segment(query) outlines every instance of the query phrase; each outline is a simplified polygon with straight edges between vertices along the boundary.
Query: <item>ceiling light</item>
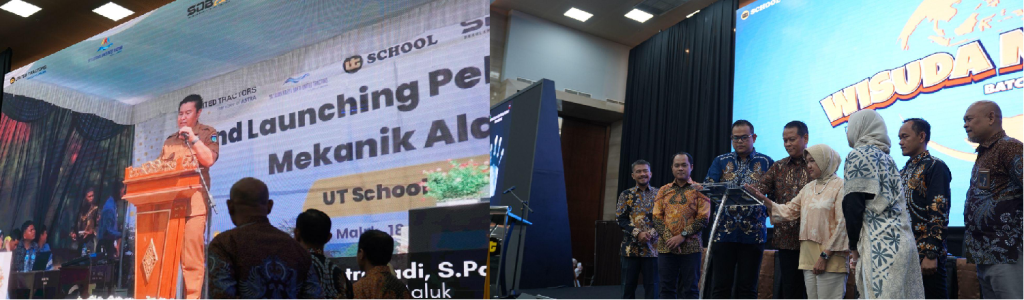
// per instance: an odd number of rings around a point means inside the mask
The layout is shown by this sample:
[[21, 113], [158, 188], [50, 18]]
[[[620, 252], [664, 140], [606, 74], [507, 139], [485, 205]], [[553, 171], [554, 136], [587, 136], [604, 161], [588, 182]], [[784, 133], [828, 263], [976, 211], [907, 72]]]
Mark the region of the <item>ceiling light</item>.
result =
[[625, 15], [625, 17], [629, 18], [642, 23], [648, 20], [653, 17], [653, 15], [635, 8], [634, 9]]
[[23, 17], [28, 17], [42, 9], [38, 7], [20, 0], [12, 0], [7, 3], [1, 6], [0, 8]]
[[689, 18], [696, 14], [700, 12], [700, 10], [696, 10], [698, 11], [695, 11], [692, 13], [686, 16], [688, 17], [685, 18]]
[[110, 19], [116, 21], [133, 14], [134, 12], [116, 4], [110, 2], [92, 11]]
[[577, 20], [584, 22], [594, 15], [584, 11], [573, 7], [564, 14], [564, 15]]

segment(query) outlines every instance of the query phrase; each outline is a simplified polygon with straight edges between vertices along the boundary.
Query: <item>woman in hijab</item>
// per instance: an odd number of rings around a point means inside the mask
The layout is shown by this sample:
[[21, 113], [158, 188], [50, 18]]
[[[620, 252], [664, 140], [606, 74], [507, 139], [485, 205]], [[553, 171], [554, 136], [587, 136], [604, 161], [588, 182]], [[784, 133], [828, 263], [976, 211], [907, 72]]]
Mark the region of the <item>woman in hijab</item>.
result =
[[922, 275], [906, 201], [902, 190], [904, 186], [896, 164], [889, 154], [890, 144], [885, 124], [881, 116], [873, 110], [862, 110], [850, 115], [847, 132], [848, 142], [853, 149], [848, 154], [844, 168], [843, 210], [846, 220], [851, 252], [851, 267], [856, 269], [855, 276], [858, 290], [864, 298], [924, 298]]
[[791, 202], [783, 205], [777, 204], [760, 193], [752, 185], [745, 185], [747, 191], [761, 199], [771, 212], [771, 223], [800, 219], [799, 239], [800, 243], [800, 253], [798, 269], [803, 270], [808, 299], [842, 299], [845, 295], [847, 279], [849, 271], [847, 261], [849, 248], [844, 215], [842, 209], [842, 190], [844, 181], [835, 174], [841, 161], [839, 154], [827, 145], [820, 144], [809, 147], [805, 151], [808, 172], [815, 180], [805, 185]]

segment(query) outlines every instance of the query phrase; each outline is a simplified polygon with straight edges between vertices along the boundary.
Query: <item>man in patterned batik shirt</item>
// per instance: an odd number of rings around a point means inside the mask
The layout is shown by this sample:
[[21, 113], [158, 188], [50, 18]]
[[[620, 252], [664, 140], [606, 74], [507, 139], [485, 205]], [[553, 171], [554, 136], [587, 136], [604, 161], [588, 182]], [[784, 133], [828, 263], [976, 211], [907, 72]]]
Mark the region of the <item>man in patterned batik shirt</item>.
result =
[[267, 186], [258, 179], [248, 177], [240, 180], [231, 187], [226, 203], [231, 220], [236, 227], [217, 235], [209, 245], [209, 254], [207, 266], [209, 274], [209, 299], [242, 298], [292, 299], [299, 298], [323, 298], [319, 277], [313, 268], [310, 253], [289, 235], [271, 225], [267, 217], [272, 210], [274, 202], [270, 200]]
[[1002, 127], [1002, 115], [998, 104], [990, 101], [978, 101], [970, 106], [964, 116], [964, 127], [970, 141], [979, 144], [965, 204], [964, 218], [966, 229], [964, 237], [965, 254], [968, 263], [977, 264], [979, 281], [983, 298], [1023, 299], [1022, 280], [1022, 207], [1024, 203], [1022, 194], [1022, 142], [1008, 136]]
[[650, 164], [646, 161], [641, 159], [633, 163], [631, 175], [637, 185], [621, 192], [618, 199], [616, 213], [617, 221], [624, 234], [620, 252], [621, 259], [623, 299], [634, 299], [639, 275], [643, 274], [645, 298], [650, 299], [657, 299], [659, 290], [658, 280], [658, 254], [656, 246], [658, 235], [654, 228], [652, 212], [654, 201], [660, 189], [651, 187], [650, 182], [651, 177]]
[[[711, 298], [722, 299], [752, 299], [757, 297], [757, 284], [766, 237], [766, 225], [767, 211], [765, 206], [732, 206], [724, 208], [716, 235], [710, 237], [715, 244], [711, 256], [710, 274], [712, 290]], [[739, 188], [746, 184], [758, 185], [761, 178], [773, 163], [771, 158], [755, 151], [753, 145], [757, 138], [752, 124], [745, 120], [738, 120], [732, 124], [731, 142], [735, 152], [719, 155], [713, 162], [705, 179], [707, 183], [729, 182]], [[711, 218], [713, 222], [718, 209], [717, 203], [713, 202]]]
[[358, 249], [356, 258], [359, 267], [366, 275], [353, 284], [353, 294], [355, 299], [412, 299], [411, 293], [405, 283], [397, 277], [389, 265], [395, 245], [394, 239], [389, 235], [379, 230], [371, 229], [361, 234], [357, 245]]
[[[777, 204], [789, 203], [800, 191], [806, 184], [812, 181], [807, 169], [807, 164], [804, 157], [804, 152], [807, 147], [809, 137], [806, 124], [800, 121], [791, 121], [784, 126], [783, 136], [784, 146], [789, 156], [775, 162], [763, 176], [758, 187], [761, 193], [766, 194], [769, 199], [777, 199]], [[780, 269], [781, 276], [775, 280], [781, 285], [776, 294], [777, 298], [786, 299], [807, 299], [803, 273], [799, 268], [800, 244], [799, 238], [800, 218], [792, 221], [781, 221], [771, 220], [774, 226], [773, 241], [779, 251], [775, 252], [780, 262], [775, 266]]]
[[690, 179], [693, 159], [689, 153], [681, 152], [673, 157], [672, 172], [675, 180], [659, 189], [653, 210], [655, 228], [658, 233], [657, 245], [659, 270], [661, 289], [660, 298], [665, 299], [674, 299], [678, 298], [697, 299], [699, 295], [698, 287], [702, 248], [702, 229], [707, 225], [710, 212], [710, 199], [697, 191], [702, 189]]
[[332, 262], [325, 254], [324, 245], [334, 236], [331, 232], [332, 224], [330, 217], [325, 213], [319, 210], [310, 208], [298, 215], [295, 222], [294, 235], [297, 242], [310, 252], [312, 260], [311, 269], [318, 274], [319, 283], [325, 299], [353, 299], [351, 284], [340, 267]]
[[903, 155], [911, 158], [900, 172], [904, 185], [904, 196], [907, 200], [914, 234], [921, 263], [925, 295], [926, 299], [947, 299], [946, 274], [946, 238], [950, 209], [950, 190], [951, 174], [946, 164], [938, 158], [931, 156], [927, 149], [927, 144], [930, 139], [930, 124], [923, 119], [914, 118], [905, 120], [898, 134]]

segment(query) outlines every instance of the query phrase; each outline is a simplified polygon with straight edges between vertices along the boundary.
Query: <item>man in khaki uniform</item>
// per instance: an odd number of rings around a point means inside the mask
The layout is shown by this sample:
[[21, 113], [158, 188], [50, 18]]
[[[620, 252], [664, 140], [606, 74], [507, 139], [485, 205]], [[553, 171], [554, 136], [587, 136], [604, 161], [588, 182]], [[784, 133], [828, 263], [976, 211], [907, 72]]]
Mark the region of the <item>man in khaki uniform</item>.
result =
[[[201, 168], [201, 172], [206, 184], [210, 184], [209, 168], [215, 163], [219, 154], [218, 132], [212, 127], [198, 123], [198, 118], [202, 111], [203, 101], [199, 95], [192, 94], [184, 98], [179, 104], [177, 123], [179, 130], [167, 138], [163, 144], [160, 159], [165, 160], [175, 160], [182, 157], [187, 157], [194, 154]], [[207, 220], [207, 205], [203, 192], [196, 192], [191, 196], [190, 207], [187, 215], [182, 244], [181, 263], [187, 299], [197, 299], [201, 297], [204, 279], [205, 258], [204, 249], [204, 236]], [[186, 141], [192, 145], [191, 153]]]

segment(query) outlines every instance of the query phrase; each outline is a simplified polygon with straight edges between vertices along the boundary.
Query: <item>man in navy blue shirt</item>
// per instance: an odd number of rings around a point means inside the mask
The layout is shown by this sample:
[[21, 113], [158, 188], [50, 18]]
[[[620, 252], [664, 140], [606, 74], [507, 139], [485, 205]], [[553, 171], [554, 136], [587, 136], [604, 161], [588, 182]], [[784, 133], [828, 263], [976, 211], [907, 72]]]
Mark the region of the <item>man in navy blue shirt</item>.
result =
[[119, 247], [115, 242], [121, 238], [122, 234], [117, 228], [117, 203], [116, 199], [121, 199], [125, 193], [125, 186], [118, 181], [115, 185], [115, 194], [107, 199], [101, 210], [97, 235], [99, 252], [104, 256], [110, 258], [115, 257]]
[[45, 270], [53, 270], [53, 257], [52, 252], [50, 246], [47, 242], [48, 236], [48, 230], [45, 224], [39, 224], [36, 228], [36, 237], [37, 248], [39, 253], [46, 252], [51, 254], [48, 259], [48, 261]]
[[[767, 213], [765, 206], [727, 206], [721, 215], [716, 234], [710, 237], [714, 243], [711, 255], [711, 267], [712, 291], [711, 298], [722, 299], [757, 299], [757, 283], [766, 237], [766, 229], [765, 224]], [[757, 185], [760, 179], [774, 162], [771, 158], [755, 151], [753, 145], [757, 137], [752, 124], [744, 119], [733, 122], [731, 140], [735, 151], [715, 157], [704, 182], [709, 183], [729, 182], [739, 187], [746, 184]], [[713, 223], [720, 203], [712, 202], [711, 219]]]

